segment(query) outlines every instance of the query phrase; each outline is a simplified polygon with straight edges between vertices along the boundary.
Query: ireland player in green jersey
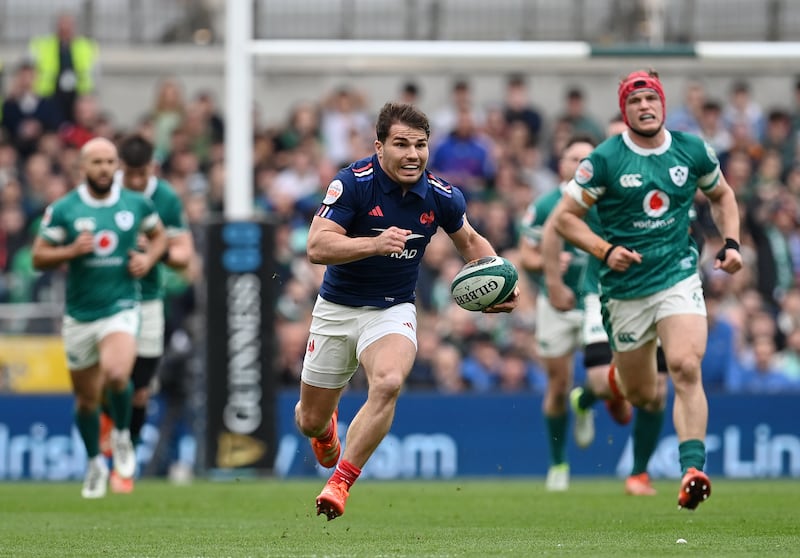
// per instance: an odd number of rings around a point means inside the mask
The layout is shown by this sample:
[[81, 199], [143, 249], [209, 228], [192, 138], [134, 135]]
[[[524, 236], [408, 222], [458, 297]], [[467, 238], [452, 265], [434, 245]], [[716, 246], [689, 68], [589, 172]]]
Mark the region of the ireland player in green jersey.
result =
[[[141, 195], [113, 185], [113, 176], [118, 164], [117, 151], [113, 143], [103, 138], [95, 138], [86, 143], [81, 151], [81, 166], [86, 181], [47, 208], [40, 230], [33, 247], [33, 263], [36, 268], [45, 269], [67, 263], [66, 309], [62, 332], [76, 403], [75, 421], [85, 445], [89, 462], [82, 492], [84, 498], [99, 498], [105, 495], [109, 471], [99, 448], [99, 406], [104, 386], [109, 385], [113, 421], [112, 446], [114, 471], [122, 478], [131, 478], [135, 471], [135, 457], [129, 431], [132, 390], [130, 379], [136, 354], [136, 336], [140, 322], [140, 281], [160, 259], [166, 247], [166, 234], [151, 202]], [[149, 240], [147, 250], [136, 251], [138, 234], [145, 234]]]
[[[556, 270], [554, 276], [544, 273], [547, 264], [544, 249], [546, 235], [558, 238], [548, 217], [562, 196], [562, 189], [572, 177], [578, 165], [595, 147], [594, 140], [588, 136], [575, 136], [568, 141], [559, 160], [560, 187], [539, 197], [530, 207], [522, 221], [519, 247], [522, 264], [539, 288], [537, 303], [537, 336], [538, 350], [549, 376], [543, 406], [550, 451], [550, 465], [545, 484], [548, 491], [565, 491], [569, 485], [569, 466], [566, 455], [569, 393], [572, 386], [574, 353], [583, 348], [587, 379], [585, 388], [576, 388], [573, 407], [575, 415], [574, 438], [579, 447], [588, 447], [593, 440], [595, 433], [592, 405], [599, 399], [607, 399], [612, 418], [621, 424], [630, 422], [632, 405], [623, 398], [616, 395], [609, 385], [609, 367], [612, 358], [607, 336], [602, 323], [598, 290], [598, 265], [592, 256], [569, 244], [557, 242], [555, 250], [551, 252]], [[551, 302], [554, 296], [565, 299], [560, 308]]]
[[[116, 173], [115, 184], [142, 194], [152, 202], [166, 230], [168, 242], [161, 262], [175, 269], [185, 271], [194, 257], [194, 246], [192, 237], [187, 225], [181, 200], [166, 180], [156, 177], [153, 159], [154, 148], [151, 142], [140, 135], [132, 135], [123, 139], [119, 145], [121, 170]], [[141, 430], [145, 421], [151, 381], [155, 374], [165, 346], [164, 284], [162, 264], [158, 263], [140, 280], [142, 301], [141, 306], [141, 326], [137, 339], [137, 356], [132, 375], [134, 393], [133, 397], [130, 432], [134, 445], [139, 443]], [[126, 493], [133, 491], [133, 478], [123, 479], [112, 472], [110, 485], [113, 492]]]
[[[689, 233], [689, 211], [698, 188], [710, 201], [714, 220], [726, 242], [716, 257], [715, 267], [732, 274], [743, 267], [739, 248], [739, 214], [734, 193], [722, 175], [713, 149], [697, 136], [664, 129], [665, 95], [656, 72], [635, 71], [621, 81], [618, 90], [619, 105], [628, 130], [601, 143], [579, 166], [553, 216], [556, 229], [565, 239], [590, 253], [603, 263], [600, 276], [604, 323], [608, 333], [624, 395], [637, 407], [644, 407], [656, 398], [657, 378], [654, 355], [660, 338], [675, 392], [673, 419], [679, 442], [679, 459], [683, 475], [678, 501], [679, 507], [694, 509], [711, 493], [711, 482], [703, 471], [706, 457], [705, 440], [709, 408], [702, 384], [700, 364], [706, 348], [707, 332], [706, 310], [697, 265], [698, 251]], [[583, 219], [592, 207], [596, 207], [602, 225], [603, 237], [594, 232]]]

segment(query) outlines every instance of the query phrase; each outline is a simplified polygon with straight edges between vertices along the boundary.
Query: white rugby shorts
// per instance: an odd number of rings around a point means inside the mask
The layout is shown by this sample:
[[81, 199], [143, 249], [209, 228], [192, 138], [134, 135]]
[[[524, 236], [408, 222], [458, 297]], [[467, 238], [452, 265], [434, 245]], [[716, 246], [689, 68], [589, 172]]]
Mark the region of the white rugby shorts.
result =
[[318, 296], [313, 310], [310, 331], [301, 377], [303, 382], [316, 387], [335, 389], [345, 386], [357, 369], [360, 355], [370, 344], [389, 334], [399, 334], [408, 338], [417, 347], [416, 328], [416, 307], [411, 303], [404, 303], [386, 308], [344, 306], [327, 301]]

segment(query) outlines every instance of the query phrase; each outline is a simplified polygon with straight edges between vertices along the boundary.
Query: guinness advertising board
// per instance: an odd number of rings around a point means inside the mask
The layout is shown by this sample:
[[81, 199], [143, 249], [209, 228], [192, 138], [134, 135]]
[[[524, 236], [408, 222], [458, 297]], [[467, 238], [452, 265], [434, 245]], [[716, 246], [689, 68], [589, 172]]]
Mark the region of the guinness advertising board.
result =
[[208, 470], [251, 470], [257, 473], [271, 473], [275, 457], [277, 433], [275, 369], [275, 340], [274, 321], [278, 282], [274, 278], [274, 224], [259, 221], [211, 222], [208, 229], [206, 264], [207, 292], [207, 418], [205, 448], [205, 465]]

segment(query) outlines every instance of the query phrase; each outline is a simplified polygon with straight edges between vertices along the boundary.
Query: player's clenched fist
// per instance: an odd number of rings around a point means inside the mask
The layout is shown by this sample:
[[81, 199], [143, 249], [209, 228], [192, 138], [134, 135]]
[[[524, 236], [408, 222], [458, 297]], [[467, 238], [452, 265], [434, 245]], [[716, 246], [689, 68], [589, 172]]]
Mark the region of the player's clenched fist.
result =
[[91, 232], [85, 231], [78, 235], [72, 245], [74, 257], [82, 256], [94, 252], [93, 234]]
[[411, 234], [410, 230], [400, 228], [392, 226], [388, 228], [375, 238], [376, 246], [376, 251], [378, 255], [385, 255], [398, 254], [402, 253], [405, 248], [407, 237]]

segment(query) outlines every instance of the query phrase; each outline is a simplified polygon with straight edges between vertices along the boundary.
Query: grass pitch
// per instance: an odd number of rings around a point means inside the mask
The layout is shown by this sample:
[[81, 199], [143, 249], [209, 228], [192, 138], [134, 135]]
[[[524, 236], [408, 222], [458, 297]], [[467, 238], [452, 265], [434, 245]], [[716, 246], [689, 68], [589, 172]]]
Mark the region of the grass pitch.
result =
[[80, 499], [80, 484], [0, 483], [0, 557], [301, 557], [485, 557], [578, 556], [583, 557], [738, 556], [800, 556], [800, 483], [795, 480], [745, 481], [714, 480], [712, 498], [695, 512], [676, 510], [678, 481], [656, 481], [659, 496], [649, 498], [625, 497], [621, 480], [573, 479], [569, 493], [545, 493], [542, 478], [522, 480], [483, 480], [383, 482], [364, 479], [354, 487], [345, 515], [330, 522], [315, 515], [314, 500], [324, 481], [255, 480], [222, 482], [201, 481], [184, 488], [157, 481], [139, 481], [133, 495], [109, 495], [103, 500], [87, 501]]

